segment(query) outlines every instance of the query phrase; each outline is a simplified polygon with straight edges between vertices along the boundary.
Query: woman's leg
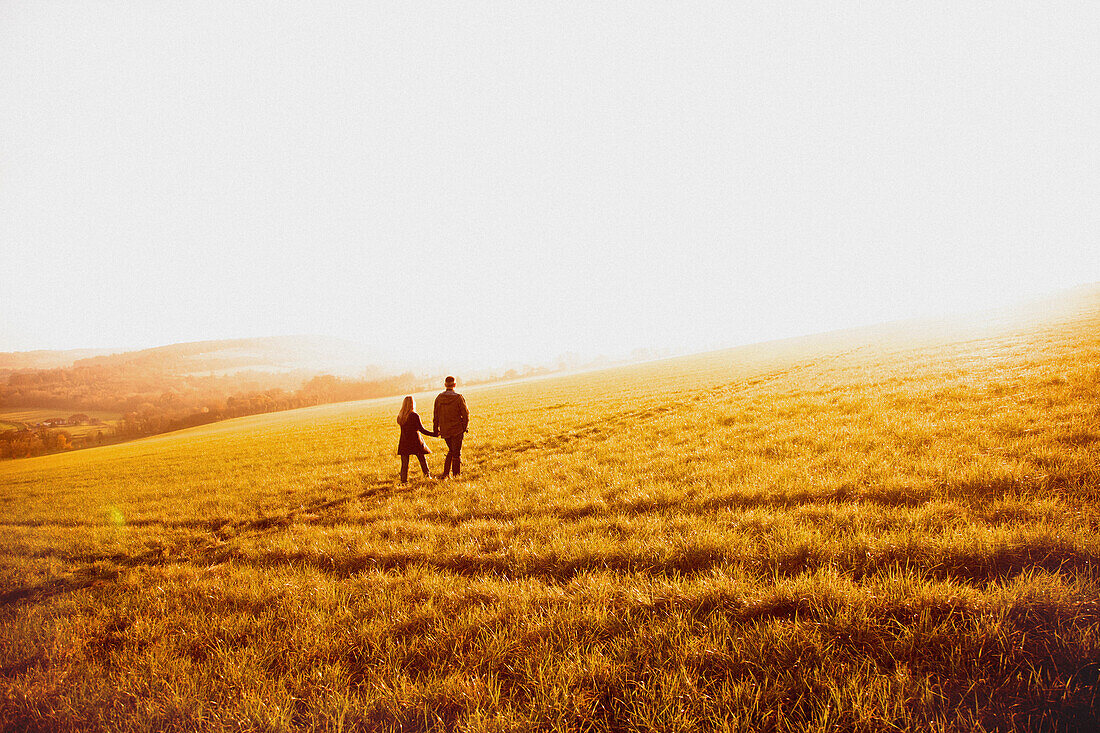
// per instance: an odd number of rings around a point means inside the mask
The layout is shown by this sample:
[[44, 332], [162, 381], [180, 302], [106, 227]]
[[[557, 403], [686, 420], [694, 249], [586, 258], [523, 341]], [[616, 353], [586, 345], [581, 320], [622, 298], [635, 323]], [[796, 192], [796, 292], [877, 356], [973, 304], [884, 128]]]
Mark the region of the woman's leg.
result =
[[407, 483], [407, 480], [410, 456], [406, 454], [401, 456], [402, 463], [401, 468], [401, 483]]
[[430, 475], [425, 455], [419, 454], [418, 456], [419, 462], [423, 472], [424, 476], [429, 477]]

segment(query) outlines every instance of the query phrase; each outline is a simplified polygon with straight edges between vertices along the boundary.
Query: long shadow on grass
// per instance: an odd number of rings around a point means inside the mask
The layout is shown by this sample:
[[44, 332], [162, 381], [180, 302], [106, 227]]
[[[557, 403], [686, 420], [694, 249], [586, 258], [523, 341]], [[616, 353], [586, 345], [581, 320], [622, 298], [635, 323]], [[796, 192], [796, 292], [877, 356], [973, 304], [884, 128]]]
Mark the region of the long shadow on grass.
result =
[[480, 577], [487, 576], [510, 580], [535, 579], [551, 582], [565, 582], [585, 572], [601, 571], [626, 574], [641, 573], [656, 575], [691, 575], [706, 571], [726, 562], [726, 558], [703, 552], [688, 552], [668, 558], [657, 559], [613, 553], [585, 558], [567, 558], [541, 555], [530, 562], [518, 562], [511, 558], [489, 555], [467, 555], [433, 556], [399, 552], [341, 557], [300, 552], [296, 553], [269, 552], [253, 555], [232, 550], [214, 554], [216, 561], [228, 561], [260, 568], [293, 567], [310, 567], [338, 577], [348, 577], [372, 570], [401, 571], [412, 568], [425, 568], [443, 571], [466, 577]]
[[[313, 515], [356, 500], [390, 496], [408, 492], [414, 489], [404, 486], [395, 486], [392, 481], [384, 480], [370, 481], [362, 477], [360, 492], [299, 506], [282, 513], [244, 520], [232, 520], [223, 518], [170, 520], [156, 519], [127, 519], [124, 525], [128, 527], [162, 527], [172, 529], [185, 529], [208, 530], [220, 537], [234, 536], [241, 533], [260, 531], [290, 525], [299, 515]], [[0, 522], [0, 526], [81, 528], [89, 527], [100, 528], [111, 525], [107, 519], [101, 519], [96, 521], [66, 520], [33, 520], [10, 520]]]
[[117, 580], [123, 569], [157, 566], [209, 560], [228, 539], [253, 536], [293, 524], [297, 516], [303, 514], [310, 515], [325, 511], [354, 500], [365, 499], [407, 492], [410, 488], [394, 486], [392, 482], [378, 480], [370, 482], [364, 479], [362, 490], [358, 493], [299, 507], [282, 514], [235, 522], [213, 522], [147, 523], [168, 526], [211, 530], [214, 537], [200, 536], [171, 547], [158, 547], [137, 555], [129, 555], [122, 553], [85, 553], [61, 557], [70, 562], [85, 563], [65, 577], [52, 579], [42, 583], [6, 591], [0, 594], [0, 609], [22, 602], [40, 602], [59, 595], [85, 589], [97, 584]]
[[414, 552], [394, 552], [337, 556], [306, 552], [267, 551], [252, 554], [224, 546], [208, 558], [215, 562], [229, 561], [258, 568], [309, 567], [341, 578], [375, 570], [402, 571], [412, 568], [426, 568], [467, 577], [492, 577], [511, 580], [536, 579], [553, 583], [566, 582], [583, 573], [597, 572], [675, 577], [696, 575], [721, 567], [739, 568], [762, 578], [791, 577], [823, 570], [838, 571], [856, 580], [901, 571], [929, 578], [983, 586], [1039, 569], [1055, 573], [1100, 577], [1100, 556], [1066, 547], [1042, 546], [1003, 547], [984, 556], [951, 553], [939, 556], [913, 557], [901, 554], [873, 556], [859, 550], [831, 555], [802, 546], [767, 556], [739, 556], [704, 547], [686, 549], [661, 557], [614, 552], [594, 553], [578, 557], [565, 557], [554, 554], [518, 558], [491, 554], [430, 555]]
[[[503, 510], [426, 511], [416, 515], [414, 519], [453, 526], [475, 521], [510, 522], [525, 518], [553, 518], [565, 521], [576, 521], [595, 516], [636, 515], [674, 512], [679, 516], [706, 516], [721, 510], [788, 509], [811, 505], [837, 506], [855, 503], [868, 506], [909, 507], [920, 506], [936, 498], [929, 492], [920, 490], [910, 493], [892, 492], [888, 495], [871, 492], [852, 494], [842, 491], [763, 493], [746, 494], [734, 493], [702, 499], [680, 500], [669, 498], [643, 498], [625, 501], [589, 503], [577, 506]], [[320, 517], [308, 523], [323, 526], [335, 526], [373, 523], [374, 519], [367, 517], [360, 519], [337, 516], [333, 517]]]
[[262, 532], [275, 528], [285, 527], [293, 524], [299, 515], [316, 515], [356, 500], [387, 497], [411, 492], [414, 488], [407, 485], [395, 486], [391, 480], [377, 480], [370, 482], [364, 479], [363, 484], [364, 488], [358, 493], [301, 506], [281, 514], [244, 521], [223, 523], [216, 531], [220, 539], [240, 536], [245, 534]]
[[11, 590], [0, 594], [0, 609], [21, 602], [40, 602], [58, 595], [90, 587], [95, 584], [116, 581], [120, 573], [119, 568], [96, 563], [90, 566], [76, 569], [69, 577], [58, 578], [36, 585]]

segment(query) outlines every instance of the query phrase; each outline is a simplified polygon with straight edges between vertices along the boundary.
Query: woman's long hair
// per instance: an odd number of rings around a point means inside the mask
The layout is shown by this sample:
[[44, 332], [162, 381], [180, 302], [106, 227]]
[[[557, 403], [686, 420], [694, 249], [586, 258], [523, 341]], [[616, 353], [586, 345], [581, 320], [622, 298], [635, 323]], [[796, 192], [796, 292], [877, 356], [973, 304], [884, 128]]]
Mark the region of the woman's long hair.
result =
[[415, 404], [412, 396], [405, 396], [400, 410], [397, 417], [397, 423], [402, 426], [404, 425], [410, 413], [415, 410]]

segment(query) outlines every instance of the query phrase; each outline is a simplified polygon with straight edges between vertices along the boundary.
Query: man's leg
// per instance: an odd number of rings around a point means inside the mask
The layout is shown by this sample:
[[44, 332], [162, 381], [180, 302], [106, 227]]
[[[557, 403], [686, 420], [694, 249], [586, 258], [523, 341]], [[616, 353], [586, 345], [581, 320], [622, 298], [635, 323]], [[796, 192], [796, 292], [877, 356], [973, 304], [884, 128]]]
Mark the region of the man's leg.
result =
[[461, 434], [457, 436], [447, 439], [447, 444], [449, 449], [448, 458], [450, 460], [451, 474], [456, 477], [460, 475], [462, 442], [464, 436]]
[[441, 478], [447, 478], [451, 470], [452, 458], [452, 454], [450, 448], [450, 439], [445, 437], [445, 441], [448, 447], [448, 451], [445, 457], [444, 465]]
[[429, 470], [426, 459], [425, 455], [419, 453], [418, 457], [419, 463], [425, 477], [430, 476]]
[[407, 483], [407, 479], [409, 464], [410, 455], [402, 455], [401, 458], [402, 462], [401, 469], [401, 483]]

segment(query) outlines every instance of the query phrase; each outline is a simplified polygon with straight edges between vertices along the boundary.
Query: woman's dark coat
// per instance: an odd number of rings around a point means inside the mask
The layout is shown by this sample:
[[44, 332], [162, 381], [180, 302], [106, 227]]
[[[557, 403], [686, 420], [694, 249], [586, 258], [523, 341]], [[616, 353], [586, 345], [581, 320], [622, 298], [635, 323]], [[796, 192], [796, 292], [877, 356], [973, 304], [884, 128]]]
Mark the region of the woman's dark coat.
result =
[[432, 452], [426, 445], [420, 436], [420, 432], [431, 437], [435, 437], [433, 433], [426, 430], [423, 426], [419, 415], [415, 412], [410, 412], [405, 422], [401, 427], [401, 432], [398, 450], [399, 455], [427, 454]]

